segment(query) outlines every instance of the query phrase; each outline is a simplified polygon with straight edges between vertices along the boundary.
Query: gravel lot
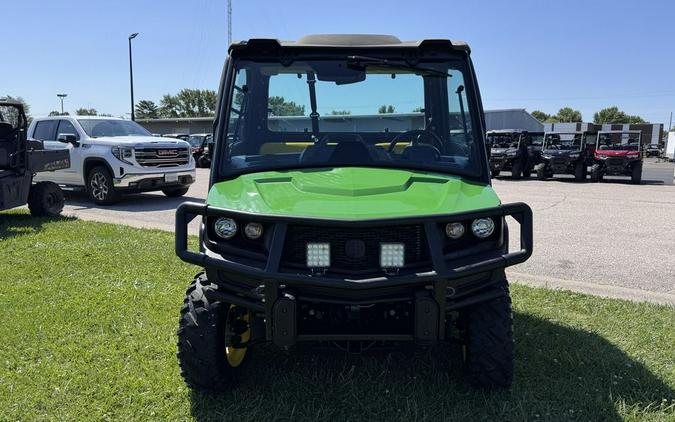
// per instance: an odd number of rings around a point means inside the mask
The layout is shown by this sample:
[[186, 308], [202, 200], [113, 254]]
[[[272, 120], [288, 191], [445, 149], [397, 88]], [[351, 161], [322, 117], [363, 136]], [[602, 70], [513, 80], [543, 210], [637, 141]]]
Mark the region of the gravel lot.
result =
[[[577, 184], [565, 177], [544, 182], [535, 180], [517, 181], [501, 178], [494, 180], [494, 187], [504, 202], [526, 202], [533, 208], [535, 220], [535, 250], [531, 260], [510, 270], [510, 278], [534, 284], [569, 288], [594, 293], [675, 303], [675, 187], [673, 183], [673, 165], [651, 161], [645, 163], [644, 184], [636, 186], [619, 179], [600, 184]], [[103, 208], [93, 205], [80, 193], [67, 193], [66, 215], [74, 215], [86, 219], [131, 225], [137, 227], [173, 230], [174, 210], [184, 200], [203, 202], [208, 190], [208, 169], [198, 169], [197, 181], [184, 198], [174, 199], [164, 197], [161, 193], [154, 193], [129, 196], [115, 206]], [[192, 223], [191, 232], [196, 233], [198, 224]], [[637, 297], [631, 294], [637, 288]]]

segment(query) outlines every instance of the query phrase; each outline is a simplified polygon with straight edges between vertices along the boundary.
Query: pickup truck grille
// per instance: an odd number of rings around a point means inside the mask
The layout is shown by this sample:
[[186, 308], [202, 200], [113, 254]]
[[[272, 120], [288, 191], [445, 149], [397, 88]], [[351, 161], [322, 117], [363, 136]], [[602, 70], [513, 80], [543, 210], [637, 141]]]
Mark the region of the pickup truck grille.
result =
[[136, 148], [135, 153], [136, 160], [141, 166], [148, 167], [173, 167], [187, 165], [189, 162], [190, 152], [189, 148], [180, 147], [172, 148], [162, 147], [164, 148]]

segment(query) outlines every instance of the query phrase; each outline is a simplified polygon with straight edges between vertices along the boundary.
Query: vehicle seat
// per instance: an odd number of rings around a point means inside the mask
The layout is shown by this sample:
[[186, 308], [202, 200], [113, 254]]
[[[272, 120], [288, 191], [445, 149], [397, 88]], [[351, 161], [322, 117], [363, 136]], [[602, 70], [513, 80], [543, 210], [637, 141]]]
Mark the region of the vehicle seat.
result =
[[4, 122], [0, 122], [0, 168], [8, 168], [10, 164], [10, 155], [16, 152], [16, 130], [11, 124]]

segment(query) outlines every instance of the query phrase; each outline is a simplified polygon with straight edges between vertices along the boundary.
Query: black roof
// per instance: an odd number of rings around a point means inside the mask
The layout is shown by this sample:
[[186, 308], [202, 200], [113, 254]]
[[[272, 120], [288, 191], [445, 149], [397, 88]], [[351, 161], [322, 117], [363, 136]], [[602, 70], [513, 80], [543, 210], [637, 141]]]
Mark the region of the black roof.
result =
[[451, 41], [447, 39], [427, 39], [415, 41], [402, 41], [397, 37], [390, 35], [360, 34], [320, 34], [303, 36], [296, 41], [281, 41], [276, 39], [260, 38], [252, 38], [248, 40], [233, 43], [230, 47], [230, 51], [243, 50], [249, 48], [261, 47], [274, 48], [315, 48], [320, 47], [331, 48], [420, 48], [428, 46], [445, 47], [455, 50], [470, 52], [468, 44], [462, 41]]

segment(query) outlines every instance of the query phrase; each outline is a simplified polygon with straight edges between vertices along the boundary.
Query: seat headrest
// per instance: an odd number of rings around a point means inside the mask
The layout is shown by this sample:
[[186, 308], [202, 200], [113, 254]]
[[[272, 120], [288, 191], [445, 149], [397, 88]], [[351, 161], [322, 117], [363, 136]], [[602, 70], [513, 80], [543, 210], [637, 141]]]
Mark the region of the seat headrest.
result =
[[0, 122], [0, 141], [7, 140], [11, 140], [14, 133], [16, 129], [10, 123], [4, 122]]

